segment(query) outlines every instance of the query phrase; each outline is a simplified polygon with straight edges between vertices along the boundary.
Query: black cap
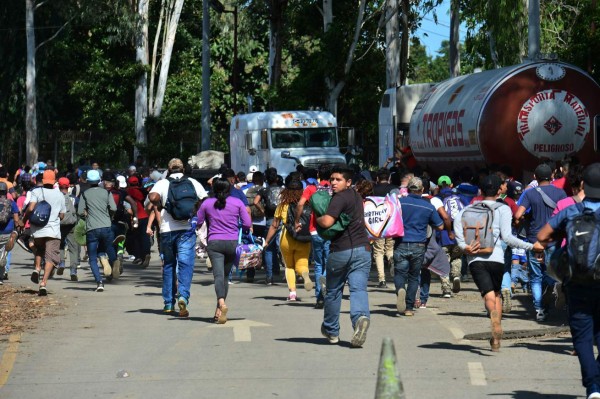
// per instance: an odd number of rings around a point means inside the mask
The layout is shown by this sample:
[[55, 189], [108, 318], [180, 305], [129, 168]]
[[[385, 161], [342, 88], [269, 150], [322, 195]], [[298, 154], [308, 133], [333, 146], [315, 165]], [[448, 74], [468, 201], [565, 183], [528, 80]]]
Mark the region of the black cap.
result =
[[291, 180], [286, 186], [287, 189], [292, 190], [301, 190], [303, 189], [303, 185], [301, 181], [295, 180]]
[[544, 163], [543, 163], [536, 167], [536, 168], [534, 172], [536, 179], [536, 180], [540, 181], [549, 180], [552, 178], [552, 173], [553, 173], [552, 169], [548, 164]]
[[112, 182], [116, 182], [116, 177], [114, 173], [109, 171], [103, 173], [102, 178], [103, 181]]
[[600, 163], [594, 163], [585, 168], [583, 175], [585, 197], [587, 198], [600, 199]]
[[517, 181], [509, 181], [508, 184], [508, 188], [507, 193], [510, 198], [517, 196], [515, 195], [520, 195], [523, 191], [523, 184]]

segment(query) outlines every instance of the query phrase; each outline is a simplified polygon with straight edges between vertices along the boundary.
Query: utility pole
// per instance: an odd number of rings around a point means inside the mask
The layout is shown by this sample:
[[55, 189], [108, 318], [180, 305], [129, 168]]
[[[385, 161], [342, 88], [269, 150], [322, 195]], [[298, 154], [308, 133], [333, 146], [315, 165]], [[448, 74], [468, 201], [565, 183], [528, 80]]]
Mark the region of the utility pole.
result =
[[201, 151], [205, 151], [210, 149], [211, 141], [211, 129], [210, 106], [210, 29], [209, 0], [203, 0], [202, 3], [203, 7], [202, 32], [202, 99], [201, 122]]

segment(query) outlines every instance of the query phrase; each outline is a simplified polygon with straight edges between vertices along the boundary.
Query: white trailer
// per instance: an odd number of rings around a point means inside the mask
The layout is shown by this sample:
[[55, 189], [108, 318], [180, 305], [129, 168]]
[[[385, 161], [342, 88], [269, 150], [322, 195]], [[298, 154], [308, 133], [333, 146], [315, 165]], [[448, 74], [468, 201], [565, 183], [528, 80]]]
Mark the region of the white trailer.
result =
[[270, 167], [275, 167], [280, 175], [285, 176], [296, 170], [298, 164], [311, 168], [317, 168], [322, 164], [346, 164], [345, 156], [340, 152], [336, 119], [331, 113], [318, 111], [281, 111], [277, 112], [263, 112], [237, 115], [233, 117], [230, 130], [230, 149], [232, 169], [237, 172], [242, 171], [247, 173], [251, 166], [256, 166], [261, 172]]

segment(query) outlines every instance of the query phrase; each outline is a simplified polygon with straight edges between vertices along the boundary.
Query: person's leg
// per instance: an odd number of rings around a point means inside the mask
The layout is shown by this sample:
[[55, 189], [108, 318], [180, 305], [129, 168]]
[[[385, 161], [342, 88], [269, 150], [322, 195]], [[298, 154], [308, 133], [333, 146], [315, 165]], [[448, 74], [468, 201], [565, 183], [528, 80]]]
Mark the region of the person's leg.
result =
[[371, 265], [371, 253], [363, 247], [351, 249], [351, 254], [348, 266], [348, 272], [347, 276], [350, 295], [350, 317], [354, 328], [358, 319], [362, 316], [370, 317], [367, 287]]
[[386, 239], [375, 239], [372, 243], [373, 258], [374, 258], [377, 270], [378, 280], [380, 283], [385, 282], [385, 270], [384, 263], [385, 247]]
[[61, 240], [56, 238], [46, 238], [44, 247], [45, 249], [45, 268], [44, 276], [40, 284], [40, 285], [45, 287], [54, 267], [60, 262], [60, 251]]
[[212, 269], [214, 280], [214, 287], [217, 300], [226, 298], [227, 294], [228, 283], [225, 277], [225, 256], [223, 252], [223, 241], [217, 240], [213, 241], [209, 241], [207, 247], [207, 252], [212, 264]]
[[529, 275], [530, 285], [532, 292], [533, 300], [533, 304], [536, 311], [543, 310], [542, 303], [542, 282], [543, 274], [541, 266], [540, 261], [537, 257], [536, 253], [532, 251], [527, 251], [527, 258], [529, 269]]
[[190, 297], [190, 290], [193, 274], [195, 258], [195, 233], [187, 231], [179, 231], [174, 233], [176, 234], [176, 243], [178, 270], [177, 278], [178, 282], [178, 290], [180, 295], [180, 299], [183, 298], [188, 302]]
[[386, 238], [385, 240], [384, 249], [385, 259], [387, 260], [388, 268], [390, 269], [390, 273], [392, 273], [394, 268], [394, 262], [393, 258], [394, 254], [394, 239], [392, 238]]
[[177, 291], [176, 284], [176, 274], [177, 260], [175, 252], [175, 238], [172, 232], [160, 233], [161, 250], [164, 258], [163, 269], [163, 275], [162, 294], [165, 307], [170, 306], [172, 308], [176, 301], [175, 295]]
[[400, 289], [406, 289], [406, 284], [408, 273], [409, 266], [407, 244], [400, 243], [394, 250], [394, 279], [395, 291], [397, 294]]
[[314, 275], [316, 284], [315, 289], [315, 295], [318, 301], [323, 299], [321, 293], [321, 287], [319, 283], [321, 278], [327, 257], [326, 251], [325, 247], [328, 242], [316, 234], [311, 236], [312, 249], [314, 254], [314, 260], [315, 264], [314, 269]]
[[582, 378], [582, 383], [587, 389], [593, 384], [600, 385], [600, 368], [598, 364], [598, 360], [594, 357], [594, 337], [600, 338], [598, 331], [599, 318], [600, 314], [598, 295], [599, 285], [595, 284], [589, 287], [579, 285], [572, 285], [565, 287], [567, 296], [569, 312], [568, 311], [569, 322], [574, 348], [577, 354], [580, 365]]
[[422, 266], [426, 249], [426, 244], [410, 244], [409, 247], [410, 252], [409, 261], [409, 267], [407, 279], [407, 285], [406, 310], [413, 310], [418, 288], [418, 279]]
[[69, 261], [70, 275], [77, 277], [78, 255], [79, 247], [76, 243], [74, 233], [74, 229], [71, 229], [68, 233], [66, 239], [66, 243], [68, 251], [69, 257]]
[[296, 281], [295, 260], [293, 250], [285, 235], [281, 240], [280, 249], [285, 269], [285, 273], [286, 281], [288, 286], [289, 292], [295, 294], [296, 290]]
[[425, 306], [428, 300], [431, 280], [431, 273], [427, 268], [422, 268], [420, 275], [420, 298], [421, 306]]
[[98, 248], [99, 242], [97, 234], [97, 229], [86, 232], [86, 239], [88, 258], [89, 262], [94, 278], [97, 283], [102, 283], [102, 278], [99, 270], [98, 263]]
[[304, 287], [307, 291], [311, 291], [314, 285], [309, 275], [309, 259], [311, 252], [311, 244], [303, 242], [294, 242], [293, 245], [294, 266], [295, 272], [303, 278], [303, 283]]
[[347, 250], [331, 253], [329, 256], [326, 267], [326, 279], [327, 291], [325, 295], [324, 316], [322, 327], [326, 333], [334, 337], [338, 337], [340, 328], [339, 324], [339, 320], [343, 290], [346, 281], [348, 277], [348, 266], [351, 256], [351, 250]]

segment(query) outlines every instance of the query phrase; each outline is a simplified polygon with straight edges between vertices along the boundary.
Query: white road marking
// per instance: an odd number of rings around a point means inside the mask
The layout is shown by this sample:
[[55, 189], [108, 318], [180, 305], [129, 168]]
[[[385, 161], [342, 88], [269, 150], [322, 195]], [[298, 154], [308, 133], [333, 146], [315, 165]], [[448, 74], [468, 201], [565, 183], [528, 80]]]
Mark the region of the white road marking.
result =
[[468, 367], [471, 381], [471, 385], [478, 386], [486, 386], [487, 384], [485, 373], [482, 363], [478, 362], [468, 362]]
[[270, 327], [270, 324], [261, 323], [256, 321], [248, 320], [229, 320], [226, 324], [220, 325], [213, 325], [208, 328], [233, 328], [234, 342], [251, 342], [251, 327]]

